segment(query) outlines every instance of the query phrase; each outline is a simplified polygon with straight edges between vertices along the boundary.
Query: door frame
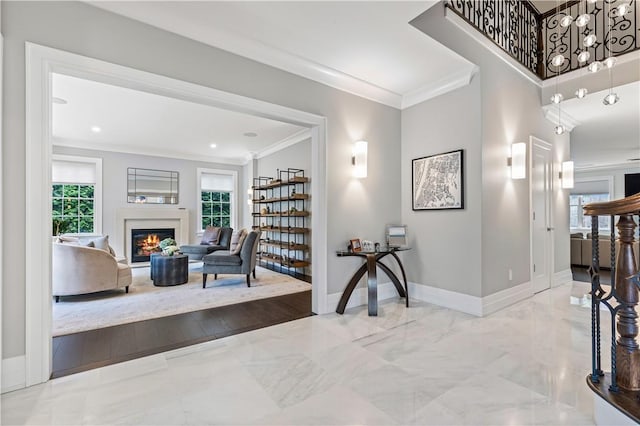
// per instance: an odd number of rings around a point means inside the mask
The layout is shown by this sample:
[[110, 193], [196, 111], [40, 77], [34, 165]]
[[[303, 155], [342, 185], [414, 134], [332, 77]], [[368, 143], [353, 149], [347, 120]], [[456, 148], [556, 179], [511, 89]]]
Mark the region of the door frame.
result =
[[547, 255], [549, 288], [551, 289], [555, 267], [554, 262], [555, 257], [554, 230], [554, 208], [553, 204], [554, 182], [554, 177], [553, 145], [543, 140], [531, 135], [529, 138], [529, 221], [530, 275], [531, 289], [534, 294], [537, 292], [534, 283], [534, 263], [533, 240], [534, 227], [533, 218], [533, 158], [534, 144], [549, 151], [550, 155], [550, 167], [548, 181], [548, 209], [549, 213], [548, 226], [551, 230], [547, 232], [547, 244], [549, 248]]
[[326, 117], [180, 80], [32, 43], [25, 42], [26, 68], [26, 123], [25, 158], [26, 176], [25, 259], [29, 259], [25, 274], [25, 386], [49, 381], [52, 361], [52, 335], [51, 244], [50, 233], [51, 221], [50, 200], [52, 151], [51, 146], [52, 95], [51, 76], [53, 72], [79, 77], [218, 107], [285, 122], [309, 128], [311, 135], [311, 159], [314, 166], [311, 171], [312, 211], [312, 245], [312, 262], [314, 266], [312, 292], [312, 311], [318, 314], [327, 313], [327, 197], [326, 146], [327, 124]]

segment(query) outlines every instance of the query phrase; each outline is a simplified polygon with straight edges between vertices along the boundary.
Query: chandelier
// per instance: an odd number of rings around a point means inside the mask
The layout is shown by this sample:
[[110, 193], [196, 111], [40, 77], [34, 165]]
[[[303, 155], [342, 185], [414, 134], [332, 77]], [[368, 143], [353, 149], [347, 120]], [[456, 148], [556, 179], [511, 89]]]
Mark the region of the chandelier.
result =
[[[592, 56], [589, 49], [594, 47], [599, 41], [595, 31], [589, 30], [589, 24], [592, 20], [592, 14], [587, 12], [588, 4], [595, 5], [599, 0], [587, 0], [578, 4], [578, 11], [575, 17], [570, 14], [569, 9], [563, 15], [558, 17], [558, 21], [556, 29], [556, 37], [560, 38], [560, 29], [571, 29], [572, 24], [576, 26], [580, 39], [580, 46], [577, 52], [577, 60], [580, 66], [580, 72], [598, 73], [605, 68], [609, 74], [609, 90], [603, 100], [603, 105], [610, 106], [616, 104], [620, 98], [613, 90], [612, 71], [617, 61], [612, 52], [611, 47], [613, 26], [612, 21], [617, 17], [623, 17], [631, 10], [630, 3], [626, 0], [614, 6], [617, 0], [603, 0], [603, 9], [607, 10], [605, 15], [608, 32], [602, 42], [606, 42], [606, 49], [608, 56], [602, 61], [594, 60], [588, 63]], [[563, 134], [565, 129], [561, 122], [561, 103], [564, 99], [563, 95], [558, 91], [558, 83], [561, 67], [571, 58], [566, 58], [564, 54], [557, 51], [551, 56], [551, 63], [556, 69], [556, 91], [551, 97], [551, 103], [558, 105], [558, 123], [555, 129], [557, 135]], [[576, 98], [583, 99], [588, 95], [587, 87], [579, 87], [575, 93]], [[557, 0], [556, 5], [556, 11], [560, 10]]]

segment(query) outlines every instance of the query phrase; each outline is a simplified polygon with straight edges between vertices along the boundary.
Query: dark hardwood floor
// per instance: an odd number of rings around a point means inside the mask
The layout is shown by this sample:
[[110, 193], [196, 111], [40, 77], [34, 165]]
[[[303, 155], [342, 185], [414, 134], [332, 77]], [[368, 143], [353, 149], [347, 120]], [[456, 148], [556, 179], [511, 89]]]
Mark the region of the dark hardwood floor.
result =
[[[571, 267], [574, 281], [589, 282], [590, 284], [591, 280], [588, 272], [588, 268], [580, 266], [575, 266], [575, 265]], [[608, 269], [600, 269], [600, 282], [603, 284], [609, 285], [611, 281], [610, 279], [611, 271]]]
[[53, 372], [51, 378], [55, 378], [187, 346], [281, 323], [311, 316], [311, 290], [298, 293], [253, 301], [143, 321], [61, 336], [53, 337]]

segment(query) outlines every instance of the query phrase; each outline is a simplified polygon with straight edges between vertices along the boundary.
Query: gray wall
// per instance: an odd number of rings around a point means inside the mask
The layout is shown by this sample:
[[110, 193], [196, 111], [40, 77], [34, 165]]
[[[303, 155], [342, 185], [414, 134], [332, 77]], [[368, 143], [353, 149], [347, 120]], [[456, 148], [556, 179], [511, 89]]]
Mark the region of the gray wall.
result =
[[[123, 242], [115, 242], [116, 214], [117, 209], [130, 207], [143, 208], [186, 208], [189, 212], [189, 239], [192, 244], [200, 241], [196, 234], [201, 229], [198, 225], [197, 206], [197, 168], [209, 168], [233, 170], [238, 171], [240, 202], [246, 201], [241, 186], [243, 179], [243, 167], [216, 163], [194, 161], [170, 158], [81, 149], [68, 147], [53, 146], [53, 154], [71, 155], [102, 158], [103, 176], [103, 226], [102, 233], [110, 236], [113, 247], [119, 250]], [[175, 205], [144, 205], [127, 203], [126, 193], [127, 185], [127, 167], [144, 168], [175, 171], [179, 172], [179, 203]], [[244, 210], [240, 207], [239, 218], [239, 224], [243, 223]], [[117, 253], [123, 256], [130, 256], [126, 253]]]
[[[402, 222], [408, 225], [409, 243], [413, 250], [403, 253], [409, 281], [476, 296], [481, 296], [481, 264], [482, 186], [481, 153], [480, 84], [479, 78], [475, 78], [470, 85], [405, 110], [402, 116]], [[464, 176], [465, 210], [412, 211], [412, 159], [450, 151], [464, 149]]]
[[[328, 289], [330, 293], [341, 291], [354, 267], [348, 260], [336, 258], [333, 251], [344, 246], [347, 239], [356, 234], [381, 240], [384, 233], [384, 223], [400, 221], [400, 151], [399, 147], [400, 111], [262, 64], [78, 2], [22, 2], [2, 1], [1, 5], [5, 47], [3, 115], [4, 123], [3, 189], [6, 199], [13, 201], [4, 205], [3, 226], [5, 230], [3, 256], [4, 264], [13, 266], [3, 270], [3, 358], [25, 354], [25, 245], [25, 64], [24, 45], [27, 41], [190, 82], [278, 104], [327, 117]], [[369, 140], [369, 179], [356, 180], [351, 177], [350, 160], [352, 143], [359, 139]]]
[[[411, 24], [478, 66], [480, 70], [480, 103], [470, 112], [466, 106], [459, 104], [459, 111], [454, 113], [450, 128], [473, 126], [477, 116], [481, 116], [481, 138], [475, 140], [481, 145], [482, 157], [482, 229], [481, 234], [482, 258], [482, 297], [528, 281], [530, 277], [529, 266], [529, 180], [510, 180], [506, 163], [512, 142], [529, 142], [529, 136], [533, 135], [553, 145], [553, 156], [556, 170], [561, 161], [569, 158], [569, 135], [558, 136], [553, 133], [554, 125], [545, 120], [541, 108], [540, 89], [504, 63], [487, 49], [447, 19], [443, 19], [445, 6], [441, 2], [413, 21]], [[569, 266], [568, 193], [556, 190], [553, 195], [553, 204], [555, 208], [555, 271], [567, 270]], [[450, 138], [449, 149], [455, 149], [466, 142]], [[427, 102], [450, 106], [441, 99], [454, 95], [449, 94]], [[443, 249], [456, 245], [456, 240], [448, 243], [445, 239]], [[407, 164], [403, 164], [403, 174], [407, 175], [410, 171]], [[508, 269], [513, 269], [513, 281], [508, 280]], [[474, 208], [472, 198], [467, 208]], [[468, 242], [476, 245], [472, 236]], [[444, 118], [440, 115], [432, 120]], [[474, 190], [473, 183], [469, 192]], [[406, 137], [403, 133], [403, 145]]]

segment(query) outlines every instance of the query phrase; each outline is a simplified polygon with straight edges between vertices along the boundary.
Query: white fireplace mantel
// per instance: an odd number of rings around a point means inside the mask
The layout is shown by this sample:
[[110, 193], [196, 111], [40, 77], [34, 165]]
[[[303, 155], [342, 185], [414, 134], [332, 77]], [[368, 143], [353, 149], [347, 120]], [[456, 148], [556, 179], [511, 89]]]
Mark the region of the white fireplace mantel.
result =
[[189, 243], [189, 210], [184, 208], [139, 208], [134, 207], [117, 209], [116, 214], [116, 232], [114, 246], [118, 255], [127, 257], [130, 263], [130, 230], [139, 227], [173, 227], [175, 230], [175, 238], [178, 245], [184, 245]]

